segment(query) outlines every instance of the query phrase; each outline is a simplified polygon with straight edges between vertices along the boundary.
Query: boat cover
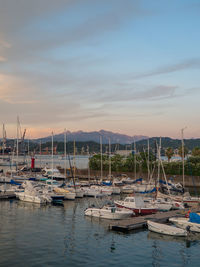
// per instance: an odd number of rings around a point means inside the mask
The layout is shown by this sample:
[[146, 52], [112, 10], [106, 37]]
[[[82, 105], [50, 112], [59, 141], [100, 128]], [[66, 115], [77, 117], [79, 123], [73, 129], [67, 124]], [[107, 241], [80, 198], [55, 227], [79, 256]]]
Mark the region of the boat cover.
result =
[[189, 222], [196, 223], [200, 224], [200, 215], [199, 215], [196, 213], [190, 213], [189, 216]]
[[18, 183], [13, 180], [12, 181], [11, 179], [10, 184], [17, 185], [21, 185], [21, 183]]
[[147, 191], [139, 192], [137, 193], [143, 194], [147, 194], [151, 193], [156, 192], [156, 188], [152, 188], [154, 189]]
[[133, 183], [142, 182], [143, 179], [141, 178], [139, 178], [135, 180], [134, 179]]

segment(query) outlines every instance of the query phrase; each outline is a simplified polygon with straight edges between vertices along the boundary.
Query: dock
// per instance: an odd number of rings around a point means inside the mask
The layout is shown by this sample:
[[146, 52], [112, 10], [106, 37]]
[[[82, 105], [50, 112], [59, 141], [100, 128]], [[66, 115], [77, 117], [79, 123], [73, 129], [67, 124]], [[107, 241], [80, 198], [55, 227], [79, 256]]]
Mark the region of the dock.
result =
[[[109, 226], [109, 230], [117, 231], [126, 232], [133, 230], [139, 230], [147, 228], [147, 221], [150, 220], [161, 223], [167, 223], [170, 217], [181, 217], [185, 216], [190, 209], [185, 209], [183, 210], [173, 210], [166, 212], [158, 212], [154, 214], [142, 216], [134, 217], [132, 217], [128, 219], [122, 220], [115, 222], [110, 223]], [[191, 210], [193, 211], [191, 212], [199, 212], [200, 209], [197, 210], [196, 208]]]

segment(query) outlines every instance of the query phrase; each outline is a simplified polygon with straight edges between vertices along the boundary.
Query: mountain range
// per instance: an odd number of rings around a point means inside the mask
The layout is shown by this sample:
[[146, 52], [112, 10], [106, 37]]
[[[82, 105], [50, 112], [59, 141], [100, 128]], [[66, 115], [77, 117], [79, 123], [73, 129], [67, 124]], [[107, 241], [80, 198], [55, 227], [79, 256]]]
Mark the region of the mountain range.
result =
[[[101, 130], [99, 131], [86, 132], [82, 131], [72, 132], [68, 131], [66, 132], [67, 136], [67, 140], [70, 141], [84, 142], [91, 141], [98, 143], [100, 142], [100, 136], [102, 136], [102, 143], [106, 145], [109, 141], [109, 137], [110, 139], [111, 144], [117, 143], [122, 144], [129, 144], [134, 142], [132, 141], [137, 141], [146, 139], [148, 138], [147, 136], [139, 135], [131, 136], [123, 134], [115, 133], [114, 133], [110, 131]], [[54, 141], [62, 142], [64, 139], [64, 132], [60, 134], [54, 135]], [[51, 141], [52, 136], [47, 136], [47, 137], [36, 139], [33, 141], [40, 142], [40, 141], [43, 143]]]

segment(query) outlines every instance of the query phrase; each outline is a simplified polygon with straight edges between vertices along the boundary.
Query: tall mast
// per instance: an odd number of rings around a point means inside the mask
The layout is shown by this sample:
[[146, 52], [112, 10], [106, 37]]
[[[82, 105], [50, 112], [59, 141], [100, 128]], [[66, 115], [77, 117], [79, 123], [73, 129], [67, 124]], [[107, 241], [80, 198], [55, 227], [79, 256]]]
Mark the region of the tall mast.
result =
[[100, 148], [101, 162], [101, 182], [102, 180], [103, 176], [102, 178], [103, 174], [103, 168], [102, 155], [102, 136], [100, 136]]
[[111, 180], [111, 146], [110, 137], [109, 140], [109, 177]]
[[90, 159], [89, 146], [87, 146], [88, 158], [88, 178], [90, 184]]
[[42, 152], [41, 145], [41, 139], [40, 142], [40, 169], [41, 167], [41, 156]]
[[16, 163], [17, 166], [17, 170], [18, 168], [18, 163], [19, 149], [19, 118], [17, 115], [17, 146], [16, 150], [17, 158], [17, 165]]
[[159, 183], [160, 177], [160, 161], [161, 147], [161, 136], [160, 138], [160, 142], [158, 147], [157, 148], [158, 163], [158, 179], [157, 183]]
[[134, 138], [134, 175], [136, 180], [136, 172], [137, 174], [136, 169], [137, 165], [136, 164], [136, 143]]
[[3, 138], [2, 142], [3, 140], [2, 145], [2, 152], [4, 156], [5, 142], [5, 127], [3, 122]]
[[75, 153], [76, 155], [75, 150], [75, 139], [74, 142], [74, 155], [73, 159], [74, 167], [74, 179], [75, 181], [75, 176], [76, 172], [75, 174], [76, 170], [75, 159]]
[[147, 142], [148, 148], [148, 157], [147, 161], [148, 175], [148, 180], [150, 180], [150, 174], [149, 161], [149, 138]]
[[66, 167], [67, 169], [66, 164], [66, 128], [64, 131], [64, 156], [65, 160], [64, 163], [65, 161], [64, 168], [64, 174], [66, 180]]
[[53, 130], [52, 133], [52, 180], [53, 178], [53, 173], [54, 161], [53, 163], [54, 157], [53, 144]]
[[185, 169], [184, 162], [185, 155], [184, 151], [185, 153], [184, 148], [184, 130], [188, 127], [184, 127], [186, 128], [181, 129], [182, 144], [182, 161], [183, 175], [183, 187], [185, 187]]
[[29, 138], [28, 140], [28, 157], [29, 155]]

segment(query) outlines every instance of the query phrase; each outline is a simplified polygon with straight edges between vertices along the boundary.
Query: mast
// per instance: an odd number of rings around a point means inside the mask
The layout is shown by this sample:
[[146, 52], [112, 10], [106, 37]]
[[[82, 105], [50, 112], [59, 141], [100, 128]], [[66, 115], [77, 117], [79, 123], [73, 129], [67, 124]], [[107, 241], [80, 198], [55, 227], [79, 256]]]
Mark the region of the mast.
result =
[[109, 177], [111, 180], [111, 146], [110, 137], [109, 140]]
[[185, 156], [184, 145], [184, 130], [188, 127], [184, 127], [186, 128], [181, 129], [181, 133], [182, 143], [182, 161], [183, 175], [183, 189], [185, 186], [185, 171], [184, 160]]
[[5, 145], [6, 140], [5, 127], [4, 122], [3, 125], [3, 138], [2, 151], [3, 156], [4, 155]]
[[74, 182], [75, 180], [76, 169], [75, 162], [75, 153], [76, 155], [75, 150], [75, 139], [74, 141], [74, 155], [73, 159], [74, 171]]
[[53, 173], [54, 161], [53, 162], [54, 158], [53, 147], [53, 130], [52, 133], [52, 181], [53, 179]]
[[64, 171], [65, 181], [66, 179], [66, 167], [67, 169], [66, 164], [66, 129], [64, 129], [64, 157], [65, 159], [64, 164], [65, 162], [64, 167]]
[[41, 139], [40, 142], [40, 170], [41, 168], [41, 156], [42, 152], [41, 145]]
[[102, 155], [102, 136], [100, 136], [100, 148], [101, 162], [101, 182], [102, 180], [103, 176], [102, 178], [103, 174], [103, 168]]
[[17, 160], [16, 167], [18, 171], [18, 163], [19, 149], [19, 118], [17, 115], [17, 147], [16, 148]]
[[159, 183], [160, 177], [160, 164], [161, 166], [160, 161], [161, 147], [161, 138], [160, 136], [160, 141], [159, 145], [157, 149], [158, 163], [158, 178], [156, 179], [158, 179], [157, 183]]
[[148, 150], [148, 156], [147, 161], [148, 175], [148, 180], [150, 180], [150, 175], [149, 162], [149, 138], [147, 142]]
[[90, 165], [89, 162], [90, 164], [90, 159], [89, 146], [87, 146], [88, 158], [88, 179], [90, 184]]
[[28, 140], [28, 153], [27, 151], [29, 157], [29, 138]]
[[134, 175], [136, 180], [136, 172], [137, 174], [136, 169], [137, 165], [136, 164], [136, 143], [134, 139]]

